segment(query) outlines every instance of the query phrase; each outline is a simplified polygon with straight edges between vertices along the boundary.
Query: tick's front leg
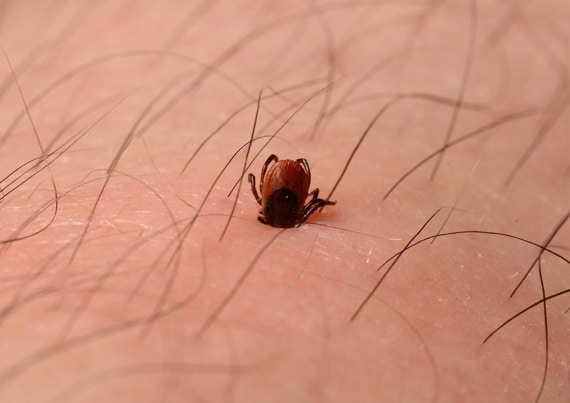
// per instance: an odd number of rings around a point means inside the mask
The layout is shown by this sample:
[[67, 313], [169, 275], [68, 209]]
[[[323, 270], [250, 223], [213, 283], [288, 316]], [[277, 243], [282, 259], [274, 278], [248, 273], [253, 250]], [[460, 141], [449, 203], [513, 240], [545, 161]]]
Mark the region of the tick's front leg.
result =
[[250, 173], [248, 176], [248, 181], [249, 181], [251, 185], [251, 189], [254, 196], [257, 202], [261, 205], [261, 199], [257, 191], [255, 184], [255, 177], [254, 175]]

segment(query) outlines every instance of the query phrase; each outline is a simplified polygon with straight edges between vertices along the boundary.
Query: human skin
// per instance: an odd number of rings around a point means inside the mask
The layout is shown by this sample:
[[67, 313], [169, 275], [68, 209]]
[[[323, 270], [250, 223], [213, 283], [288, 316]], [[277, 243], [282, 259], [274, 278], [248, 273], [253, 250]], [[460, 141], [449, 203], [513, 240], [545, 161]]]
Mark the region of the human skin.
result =
[[[568, 61], [568, 6], [565, 1], [529, 2], [476, 1], [358, 2], [249, 1], [173, 2], [7, 2], [2, 9], [3, 68], [0, 163], [2, 169], [1, 240], [0, 402], [168, 401], [295, 402], [570, 401], [570, 298], [566, 292], [532, 308], [483, 341], [505, 321], [545, 297], [570, 289], [569, 230], [564, 221], [569, 209]], [[283, 159], [307, 158], [312, 170], [312, 187], [338, 203], [315, 214], [297, 228], [281, 230], [257, 222], [258, 206], [246, 181], [249, 171], [257, 175], [271, 152]], [[389, 268], [382, 264], [409, 244], [440, 233], [441, 237], [412, 246]], [[416, 164], [434, 152], [436, 156], [387, 193]], [[447, 148], [443, 146], [486, 126], [488, 130]], [[261, 96], [255, 138], [248, 150], [260, 90]], [[537, 257], [541, 257], [515, 295], [510, 295]], [[239, 192], [227, 193], [242, 176]], [[245, 157], [253, 166], [243, 171]]]

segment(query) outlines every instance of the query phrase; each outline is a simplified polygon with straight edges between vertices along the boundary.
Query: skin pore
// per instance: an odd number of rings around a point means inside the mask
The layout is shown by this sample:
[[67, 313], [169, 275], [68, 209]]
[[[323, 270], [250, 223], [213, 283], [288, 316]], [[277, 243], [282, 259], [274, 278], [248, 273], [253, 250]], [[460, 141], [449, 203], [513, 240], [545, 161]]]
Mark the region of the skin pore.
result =
[[[0, 329], [0, 402], [164, 401], [169, 402], [346, 402], [434, 402], [469, 401], [566, 402], [570, 400], [570, 264], [569, 260], [570, 140], [568, 133], [569, 5], [564, 1], [286, 1], [54, 2], [46, 1], [2, 2], [0, 17], [5, 62], [1, 64], [0, 157], [1, 174]], [[258, 206], [246, 181], [249, 171], [258, 177], [263, 162], [272, 152], [282, 159], [307, 158], [320, 197], [338, 201], [297, 228], [281, 230], [257, 222]], [[529, 307], [486, 341], [496, 328]]]

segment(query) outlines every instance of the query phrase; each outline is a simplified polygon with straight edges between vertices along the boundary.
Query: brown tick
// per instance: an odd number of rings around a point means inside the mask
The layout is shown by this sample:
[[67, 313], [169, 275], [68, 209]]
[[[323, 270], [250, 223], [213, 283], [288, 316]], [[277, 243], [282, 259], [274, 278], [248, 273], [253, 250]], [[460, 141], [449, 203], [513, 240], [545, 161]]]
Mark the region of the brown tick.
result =
[[[296, 227], [308, 219], [317, 209], [329, 205], [335, 205], [336, 201], [323, 200], [317, 197], [320, 189], [316, 188], [308, 194], [311, 180], [310, 168], [306, 159], [288, 160], [279, 161], [277, 156], [273, 154], [268, 157], [261, 170], [259, 189], [261, 194], [260, 198], [255, 185], [255, 176], [250, 173], [248, 177], [254, 197], [261, 206], [259, 212], [258, 221], [275, 227], [284, 228]], [[305, 201], [309, 195], [313, 196], [305, 205]], [[273, 161], [274, 165], [267, 169]]]

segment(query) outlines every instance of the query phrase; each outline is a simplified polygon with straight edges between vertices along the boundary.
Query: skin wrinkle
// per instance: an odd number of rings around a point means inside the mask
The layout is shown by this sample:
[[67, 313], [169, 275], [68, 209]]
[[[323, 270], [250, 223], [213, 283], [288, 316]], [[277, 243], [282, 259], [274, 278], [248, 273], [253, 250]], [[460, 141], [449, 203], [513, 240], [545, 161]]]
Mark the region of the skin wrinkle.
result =
[[[474, 401], [569, 402], [568, 340], [570, 295], [568, 135], [568, 53], [557, 52], [567, 41], [568, 6], [565, 1], [415, 0], [410, 2], [294, 0], [280, 3], [267, 0], [132, 2], [27, 0], [0, 5], [2, 44], [9, 60], [0, 69], [0, 288], [0, 402], [175, 401], [287, 402], [404, 401], [431, 402]], [[248, 186], [239, 186], [247, 172], [258, 174], [263, 162], [272, 152], [284, 159], [306, 158], [311, 167], [312, 186], [337, 200], [337, 205], [314, 214], [299, 227], [282, 231], [256, 222], [259, 207]], [[253, 139], [256, 94], [261, 96]]]

